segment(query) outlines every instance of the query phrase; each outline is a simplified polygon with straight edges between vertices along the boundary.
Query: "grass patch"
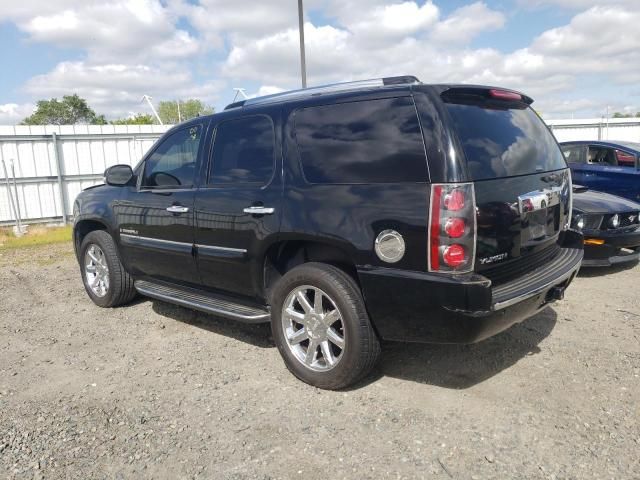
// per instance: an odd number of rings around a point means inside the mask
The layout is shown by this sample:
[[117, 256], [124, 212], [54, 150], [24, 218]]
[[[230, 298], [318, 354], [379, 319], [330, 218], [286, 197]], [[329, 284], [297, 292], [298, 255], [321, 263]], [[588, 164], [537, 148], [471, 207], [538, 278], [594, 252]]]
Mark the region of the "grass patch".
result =
[[0, 229], [0, 251], [35, 246], [47, 245], [68, 242], [70, 242], [72, 237], [72, 225], [61, 227], [30, 226], [26, 234], [21, 237], [16, 237], [11, 228]]

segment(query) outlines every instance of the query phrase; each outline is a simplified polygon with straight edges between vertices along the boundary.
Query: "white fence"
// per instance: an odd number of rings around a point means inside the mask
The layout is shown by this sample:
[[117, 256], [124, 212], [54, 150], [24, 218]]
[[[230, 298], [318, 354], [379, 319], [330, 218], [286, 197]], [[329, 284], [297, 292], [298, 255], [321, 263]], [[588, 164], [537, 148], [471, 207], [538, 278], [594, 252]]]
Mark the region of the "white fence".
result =
[[125, 163], [133, 166], [169, 126], [143, 125], [115, 126], [111, 125], [99, 126], [76, 125], [72, 126], [0, 126], [0, 224], [12, 223], [16, 219], [9, 200], [2, 162], [6, 165], [11, 182], [10, 193], [14, 193], [12, 166], [15, 173], [15, 189], [17, 193], [20, 216], [26, 223], [42, 221], [65, 221], [72, 212], [74, 198], [83, 189], [101, 182], [104, 170], [111, 165]]
[[[6, 182], [1, 166], [3, 159], [12, 178], [11, 163], [14, 167], [21, 218], [27, 223], [47, 221], [65, 221], [72, 214], [73, 200], [82, 189], [101, 182], [104, 170], [111, 165], [125, 163], [133, 166], [169, 126], [0, 126], [0, 224], [9, 224], [16, 220], [10, 206]], [[611, 119], [551, 120], [547, 121], [559, 141], [578, 140], [622, 140], [640, 142], [640, 118], [632, 119]]]
[[559, 142], [577, 140], [602, 140], [640, 142], [640, 118], [622, 118], [620, 119], [577, 119], [547, 120], [546, 123], [550, 126]]

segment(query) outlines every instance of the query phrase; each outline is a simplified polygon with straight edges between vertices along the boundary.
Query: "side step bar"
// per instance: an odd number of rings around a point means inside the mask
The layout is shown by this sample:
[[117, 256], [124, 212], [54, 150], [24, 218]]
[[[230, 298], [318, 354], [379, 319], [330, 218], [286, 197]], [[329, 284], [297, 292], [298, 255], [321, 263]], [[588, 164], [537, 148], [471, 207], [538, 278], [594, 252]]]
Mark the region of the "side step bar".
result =
[[160, 300], [223, 317], [247, 323], [263, 323], [270, 321], [270, 312], [268, 308], [237, 303], [236, 299], [211, 294], [188, 288], [141, 280], [137, 280], [133, 283], [137, 291], [143, 295]]

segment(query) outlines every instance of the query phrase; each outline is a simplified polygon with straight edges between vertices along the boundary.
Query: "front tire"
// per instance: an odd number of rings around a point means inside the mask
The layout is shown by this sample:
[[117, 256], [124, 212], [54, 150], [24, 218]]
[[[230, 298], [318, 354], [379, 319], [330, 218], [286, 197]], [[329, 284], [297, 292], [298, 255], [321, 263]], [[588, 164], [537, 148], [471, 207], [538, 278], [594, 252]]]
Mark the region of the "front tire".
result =
[[88, 295], [95, 304], [104, 308], [120, 306], [129, 302], [135, 297], [136, 293], [131, 276], [125, 271], [118, 257], [116, 246], [112, 238], [105, 230], [91, 231], [83, 240], [80, 249], [80, 267], [84, 285]]
[[316, 387], [333, 390], [347, 387], [357, 382], [371, 371], [379, 356], [380, 345], [369, 319], [360, 290], [354, 280], [342, 270], [330, 265], [318, 263], [307, 263], [294, 268], [283, 276], [276, 285], [273, 293], [272, 324], [273, 337], [288, 369], [301, 380]]

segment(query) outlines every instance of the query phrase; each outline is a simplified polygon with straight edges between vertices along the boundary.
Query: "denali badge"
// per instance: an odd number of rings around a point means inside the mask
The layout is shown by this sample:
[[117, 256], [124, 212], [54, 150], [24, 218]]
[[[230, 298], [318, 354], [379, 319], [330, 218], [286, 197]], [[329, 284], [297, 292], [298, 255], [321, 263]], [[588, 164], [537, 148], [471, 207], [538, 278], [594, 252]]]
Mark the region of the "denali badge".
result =
[[489, 264], [504, 260], [508, 257], [508, 253], [503, 253], [499, 254], [489, 257], [480, 258], [479, 260], [480, 264], [484, 265], [485, 264]]
[[120, 228], [120, 233], [136, 235], [138, 235], [138, 231], [137, 230], [122, 228]]

